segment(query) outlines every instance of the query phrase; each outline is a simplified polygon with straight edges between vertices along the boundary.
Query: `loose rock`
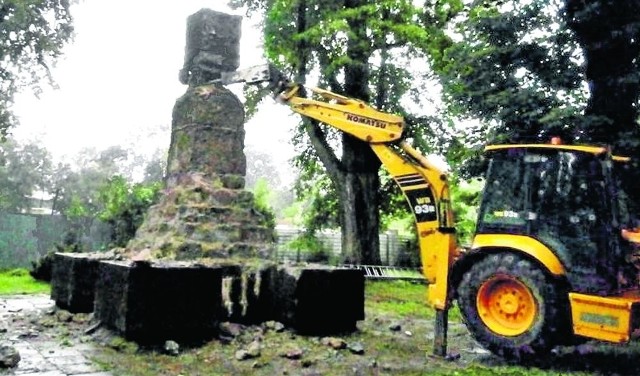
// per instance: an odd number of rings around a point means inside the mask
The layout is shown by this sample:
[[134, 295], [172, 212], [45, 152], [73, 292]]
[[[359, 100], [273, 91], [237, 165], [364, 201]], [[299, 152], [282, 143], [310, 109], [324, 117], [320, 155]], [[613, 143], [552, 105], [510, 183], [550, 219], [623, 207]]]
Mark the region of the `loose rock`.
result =
[[241, 334], [244, 328], [244, 326], [240, 324], [228, 322], [223, 322], [219, 324], [219, 327], [220, 335], [227, 337], [231, 337], [235, 338]]
[[393, 324], [389, 326], [389, 330], [395, 332], [397, 332], [401, 330], [401, 325], [399, 324]]
[[325, 337], [321, 339], [321, 344], [325, 345], [337, 350], [346, 348], [347, 345], [345, 341], [339, 338], [333, 337]]
[[254, 341], [248, 346], [247, 351], [248, 355], [252, 358], [260, 357], [261, 353], [261, 346], [260, 342], [256, 341]]
[[301, 358], [304, 352], [301, 348], [297, 347], [290, 347], [280, 354], [280, 356], [288, 359], [295, 360], [296, 360]]
[[180, 347], [178, 343], [174, 341], [170, 340], [169, 340], [164, 343], [163, 349], [166, 354], [170, 355], [175, 356], [179, 355], [180, 349]]
[[237, 350], [235, 354], [235, 359], [240, 361], [250, 359], [250, 357], [247, 351], [245, 350]]
[[259, 357], [261, 354], [261, 344], [257, 341], [252, 341], [247, 348], [236, 351], [235, 355], [235, 359], [240, 361]]
[[69, 312], [65, 310], [58, 310], [55, 315], [56, 315], [57, 320], [61, 322], [71, 322], [73, 318], [73, 315]]
[[272, 330], [276, 332], [280, 332], [284, 331], [285, 327], [284, 324], [281, 323], [276, 321], [269, 321], [265, 322], [265, 327], [270, 330]]
[[20, 362], [21, 358], [18, 351], [12, 346], [7, 345], [3, 344], [4, 345], [0, 345], [0, 368], [12, 368], [16, 366]]
[[352, 353], [355, 354], [360, 355], [364, 354], [364, 347], [362, 343], [358, 342], [354, 342], [347, 345], [347, 349]]

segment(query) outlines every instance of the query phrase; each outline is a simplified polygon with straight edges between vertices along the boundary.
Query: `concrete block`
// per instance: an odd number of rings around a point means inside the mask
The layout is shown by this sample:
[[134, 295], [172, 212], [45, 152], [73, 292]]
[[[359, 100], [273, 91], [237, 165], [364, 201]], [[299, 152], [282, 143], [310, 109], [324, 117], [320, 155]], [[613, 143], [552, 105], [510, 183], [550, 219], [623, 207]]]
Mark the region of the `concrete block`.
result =
[[94, 289], [97, 276], [98, 263], [104, 258], [98, 254], [73, 253], [55, 253], [52, 269], [51, 292], [51, 297], [55, 302], [58, 307], [74, 313], [85, 313], [92, 312], [94, 308]]
[[170, 339], [183, 342], [198, 341], [209, 339], [214, 335], [221, 309], [221, 293], [222, 269], [218, 267], [207, 267], [175, 262], [126, 262], [106, 261], [99, 264], [99, 276], [96, 285], [95, 317], [104, 324], [120, 333], [126, 338], [141, 343], [156, 343]]
[[240, 267], [226, 269], [223, 285], [223, 298], [227, 321], [254, 324], [274, 320], [293, 328], [302, 333], [315, 334], [325, 334], [354, 331], [358, 320], [364, 320], [364, 275], [362, 271], [353, 269], [337, 269], [324, 266], [295, 266], [268, 265], [251, 269]]

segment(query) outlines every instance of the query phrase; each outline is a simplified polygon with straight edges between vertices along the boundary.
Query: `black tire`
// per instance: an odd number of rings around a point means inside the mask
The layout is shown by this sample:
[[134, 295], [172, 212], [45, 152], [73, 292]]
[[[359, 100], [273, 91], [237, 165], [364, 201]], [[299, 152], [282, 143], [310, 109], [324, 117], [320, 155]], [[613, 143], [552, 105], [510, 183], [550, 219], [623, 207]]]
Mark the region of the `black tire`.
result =
[[566, 336], [570, 323], [566, 291], [551, 279], [538, 265], [523, 257], [512, 253], [491, 254], [473, 265], [463, 276], [458, 288], [458, 304], [466, 325], [476, 340], [491, 352], [508, 360], [531, 360], [545, 355]]

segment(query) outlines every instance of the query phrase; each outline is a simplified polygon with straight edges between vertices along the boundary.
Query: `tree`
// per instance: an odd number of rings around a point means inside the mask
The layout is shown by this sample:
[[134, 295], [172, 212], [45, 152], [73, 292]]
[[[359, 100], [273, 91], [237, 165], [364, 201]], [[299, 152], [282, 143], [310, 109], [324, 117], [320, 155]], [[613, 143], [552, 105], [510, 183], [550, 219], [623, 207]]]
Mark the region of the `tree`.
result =
[[31, 198], [36, 191], [49, 191], [51, 175], [51, 158], [47, 150], [34, 143], [21, 145], [11, 140], [7, 140], [2, 145], [0, 152], [0, 210], [18, 213], [27, 211], [32, 207]]
[[[440, 76], [449, 110], [455, 115], [479, 119], [482, 123], [477, 133], [493, 142], [546, 142], [553, 136], [560, 136], [569, 142], [611, 145], [615, 153], [638, 157], [640, 150], [640, 129], [637, 124], [640, 81], [638, 70], [640, 22], [640, 1], [583, 0], [535, 0], [527, 2], [513, 1], [476, 1], [460, 12], [451, 28], [457, 33], [433, 65]], [[640, 202], [640, 196], [633, 186], [639, 176], [631, 172], [627, 178], [633, 201]], [[479, 170], [475, 164], [472, 174], [479, 174]], [[473, 144], [475, 140], [467, 138], [465, 142]]]
[[142, 223], [145, 214], [150, 206], [155, 203], [159, 195], [162, 185], [160, 181], [147, 184], [143, 183], [132, 184], [123, 177], [119, 175], [114, 175], [105, 184], [100, 187], [98, 194], [98, 198], [102, 208], [98, 215], [99, 219], [110, 225], [111, 229], [111, 246], [118, 247], [122, 247], [126, 246], [127, 242], [134, 237], [137, 229]]
[[588, 140], [605, 144], [614, 145], [616, 152], [624, 154], [639, 155], [640, 149], [640, 128], [638, 124], [638, 104], [640, 93], [640, 75], [638, 71], [640, 64], [640, 0], [631, 0], [622, 2], [610, 0], [598, 0], [586, 1], [566, 0], [564, 16], [569, 28], [574, 32], [581, 47], [584, 60], [584, 75], [589, 87], [589, 97], [584, 113], [584, 117], [579, 129], [582, 137]]
[[619, 2], [608, 0], [597, 0], [587, 1], [565, 0], [565, 18], [569, 26], [574, 32], [583, 52], [584, 60], [584, 75], [589, 87], [589, 96], [582, 121], [579, 125], [580, 137], [588, 141], [612, 145], [616, 153], [633, 157], [632, 166], [622, 178], [622, 184], [631, 201], [631, 211], [637, 213], [640, 208], [640, 192], [637, 188], [637, 182], [640, 177], [640, 128], [638, 122], [638, 110], [640, 95], [640, 1], [634, 0]]
[[[238, 0], [232, 3], [248, 6], [249, 12], [265, 11], [265, 47], [270, 60], [278, 63], [299, 82], [305, 82], [309, 74], [317, 72], [320, 76], [320, 85], [340, 94], [371, 102], [379, 109], [406, 114], [399, 100], [411, 86], [414, 79], [408, 70], [410, 59], [423, 57], [414, 46], [435, 43], [443, 38], [440, 28], [432, 25], [425, 27], [418, 22], [427, 11], [440, 11], [443, 5], [439, 3], [427, 9], [414, 6], [412, 1], [379, 1], [374, 3], [362, 0], [335, 0], [329, 1], [307, 0], [292, 1], [272, 0]], [[379, 169], [381, 163], [366, 144], [348, 135], [336, 133], [316, 122], [304, 119], [294, 140], [299, 148], [298, 166], [327, 174], [331, 179], [333, 191], [339, 196], [339, 220], [342, 231], [343, 262], [379, 264], [378, 244], [380, 188]], [[320, 162], [322, 169], [314, 168]]]
[[53, 83], [49, 68], [60, 55], [64, 44], [71, 39], [73, 30], [68, 0], [42, 0], [38, 1], [16, 0], [6, 0], [0, 3], [0, 61], [0, 141], [6, 137], [8, 128], [16, 122], [11, 112], [11, 108], [14, 94], [23, 88], [30, 87], [34, 89], [37, 94], [40, 90], [40, 82], [44, 80]]
[[461, 10], [451, 26], [456, 33], [439, 55], [431, 55], [435, 57], [433, 65], [441, 80], [448, 109], [455, 116], [481, 120], [481, 126], [464, 141], [469, 144], [483, 143], [487, 137], [491, 142], [535, 142], [557, 136], [572, 139], [574, 127], [585, 98], [578, 61], [579, 48], [559, 13], [562, 5], [561, 1], [536, 0], [525, 2], [514, 0], [510, 1], [475, 1], [468, 8]]
[[245, 153], [247, 164], [247, 171], [245, 179], [245, 187], [252, 189], [260, 179], [264, 179], [272, 189], [276, 189], [280, 187], [281, 183], [280, 174], [273, 161], [272, 157], [268, 154], [252, 148], [246, 148]]

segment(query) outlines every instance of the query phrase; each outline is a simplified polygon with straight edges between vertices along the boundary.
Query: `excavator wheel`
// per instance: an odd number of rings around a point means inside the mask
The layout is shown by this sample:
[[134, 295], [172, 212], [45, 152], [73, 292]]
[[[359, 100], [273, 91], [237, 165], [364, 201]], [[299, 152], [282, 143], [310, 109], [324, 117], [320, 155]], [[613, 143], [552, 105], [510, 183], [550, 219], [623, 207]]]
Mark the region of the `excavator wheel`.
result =
[[527, 259], [512, 253], [500, 253], [491, 255], [474, 264], [463, 276], [458, 288], [458, 303], [466, 325], [472, 334], [479, 343], [495, 354], [510, 360], [530, 360], [548, 353], [559, 342], [569, 325], [569, 317], [565, 303], [567, 294], [542, 271], [540, 267]]

